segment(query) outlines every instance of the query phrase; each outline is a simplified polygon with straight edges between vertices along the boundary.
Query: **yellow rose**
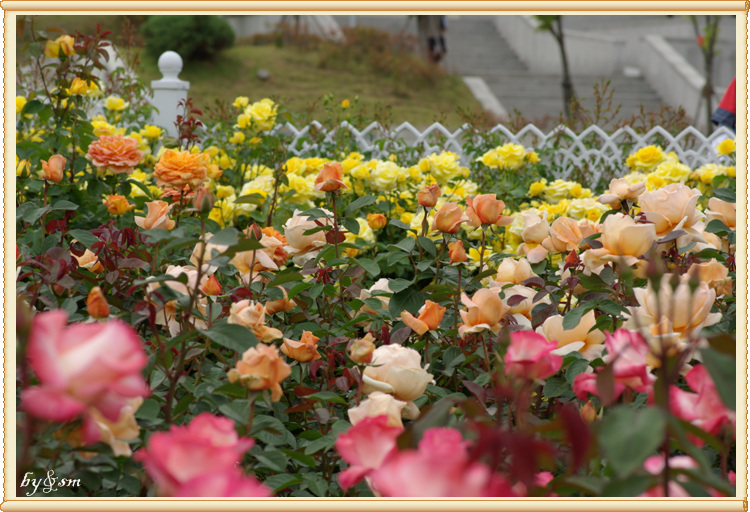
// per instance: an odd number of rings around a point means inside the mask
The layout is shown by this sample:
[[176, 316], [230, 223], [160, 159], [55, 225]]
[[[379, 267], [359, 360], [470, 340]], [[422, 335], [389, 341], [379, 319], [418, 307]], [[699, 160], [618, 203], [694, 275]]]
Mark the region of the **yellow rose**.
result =
[[270, 130], [274, 126], [277, 112], [277, 107], [271, 99], [264, 99], [250, 105], [245, 109], [244, 114], [250, 117], [254, 122], [256, 127], [262, 131]]
[[150, 125], [145, 125], [141, 132], [144, 137], [151, 139], [157, 139], [162, 135], [163, 131], [162, 129], [156, 126]]
[[719, 155], [730, 155], [736, 152], [736, 144], [735, 140], [729, 139], [725, 139], [716, 146], [716, 149]]
[[667, 157], [661, 148], [657, 146], [652, 145], [640, 149], [629, 157], [626, 162], [627, 166], [634, 171], [649, 172], [653, 171], [658, 165], [664, 161]]
[[16, 115], [20, 114], [27, 102], [26, 98], [22, 96], [16, 96]]
[[105, 108], [111, 111], [122, 111], [126, 109], [129, 105], [129, 103], [116, 96], [108, 96], [105, 101]]

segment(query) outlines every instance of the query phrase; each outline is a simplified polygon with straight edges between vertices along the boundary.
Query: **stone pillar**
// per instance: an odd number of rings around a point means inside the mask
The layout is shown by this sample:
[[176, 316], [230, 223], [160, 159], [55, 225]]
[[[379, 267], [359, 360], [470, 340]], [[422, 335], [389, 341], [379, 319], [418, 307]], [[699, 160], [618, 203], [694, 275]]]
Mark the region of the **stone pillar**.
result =
[[151, 82], [153, 93], [153, 105], [159, 110], [153, 114], [152, 121], [155, 125], [164, 128], [169, 136], [178, 137], [178, 131], [174, 124], [178, 114], [182, 113], [178, 103], [187, 99], [190, 83], [177, 78], [183, 67], [182, 57], [174, 51], [167, 51], [162, 54], [158, 60], [158, 67], [163, 76], [161, 80], [155, 80]]

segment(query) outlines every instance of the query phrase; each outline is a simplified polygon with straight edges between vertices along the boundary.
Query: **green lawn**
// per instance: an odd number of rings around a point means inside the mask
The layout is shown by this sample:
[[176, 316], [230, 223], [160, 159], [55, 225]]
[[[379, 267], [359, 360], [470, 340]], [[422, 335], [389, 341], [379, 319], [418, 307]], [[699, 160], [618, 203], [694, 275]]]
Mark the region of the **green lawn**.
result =
[[[418, 76], [408, 68], [404, 76], [388, 77], [363, 63], [350, 64], [344, 69], [339, 65], [323, 66], [320, 50], [301, 50], [293, 46], [255, 45], [239, 43], [209, 61], [187, 63], [179, 77], [191, 83], [190, 94], [195, 107], [205, 111], [219, 100], [231, 103], [238, 96], [247, 96], [253, 102], [269, 96], [285, 104], [287, 110], [298, 114], [295, 124], [325, 117], [322, 96], [333, 93], [335, 105], [348, 98], [354, 105], [354, 97], [359, 96], [359, 108], [369, 120], [377, 113], [390, 109], [389, 119], [396, 125], [406, 120], [419, 127], [425, 127], [438, 120], [453, 130], [464, 122], [457, 109], [476, 112], [482, 108], [460, 78], [452, 75], [442, 75], [427, 83], [418, 80]], [[113, 30], [113, 41], [121, 45], [125, 40], [126, 18], [135, 27], [143, 21], [144, 16], [37, 16], [35, 22], [36, 27], [56, 26], [68, 31], [92, 32], [98, 21], [104, 30]], [[161, 77], [155, 59], [142, 52], [142, 69], [137, 70], [147, 83]], [[270, 79], [263, 81], [255, 76], [260, 68], [270, 71]], [[142, 43], [136, 31], [135, 44]]]

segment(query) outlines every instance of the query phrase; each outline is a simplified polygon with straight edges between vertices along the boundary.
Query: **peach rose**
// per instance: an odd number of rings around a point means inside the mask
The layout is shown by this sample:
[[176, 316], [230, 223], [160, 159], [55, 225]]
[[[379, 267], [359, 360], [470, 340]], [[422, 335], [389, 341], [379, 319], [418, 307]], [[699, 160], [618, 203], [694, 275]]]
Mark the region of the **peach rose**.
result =
[[192, 189], [198, 189], [207, 178], [208, 168], [210, 164], [210, 160], [208, 155], [204, 153], [191, 153], [188, 151], [179, 152], [168, 148], [154, 167], [154, 175], [159, 186], [169, 186], [182, 191], [187, 185]]
[[107, 209], [110, 214], [115, 215], [122, 215], [128, 211], [132, 210], [136, 206], [129, 203], [126, 197], [118, 194], [108, 195], [103, 201], [103, 203]]
[[277, 339], [283, 338], [283, 333], [278, 329], [269, 327], [265, 325], [266, 310], [264, 304], [252, 302], [246, 298], [231, 305], [228, 323], [242, 325], [250, 329], [259, 340], [265, 343], [270, 343]]
[[91, 163], [101, 171], [109, 171], [115, 174], [125, 173], [130, 174], [140, 162], [143, 156], [143, 152], [138, 149], [138, 140], [118, 135], [108, 136], [103, 134], [99, 139], [89, 145], [86, 157]]
[[607, 217], [600, 228], [602, 235], [599, 240], [602, 244], [602, 248], [585, 250], [580, 258], [588, 271], [598, 273], [608, 262], [623, 261], [628, 267], [638, 263], [638, 258], [650, 250], [657, 239], [654, 224], [637, 224], [634, 219], [621, 213], [617, 213]]
[[714, 258], [707, 262], [695, 263], [688, 269], [688, 274], [692, 276], [696, 276], [700, 281], [708, 283], [709, 287], [713, 288], [716, 292], [718, 296], [725, 295], [730, 295], [732, 292], [732, 281], [728, 276], [728, 268]]
[[421, 355], [416, 350], [397, 345], [385, 345], [374, 350], [371, 365], [363, 371], [363, 392], [367, 394], [377, 391], [388, 393], [399, 399], [410, 402], [422, 395], [425, 391], [427, 384], [434, 382], [432, 374], [428, 373], [426, 369], [421, 367]]
[[550, 252], [569, 252], [577, 249], [583, 239], [596, 233], [597, 229], [592, 223], [584, 219], [579, 221], [566, 217], [560, 217], [551, 224], [549, 232], [549, 236], [542, 241], [542, 245]]
[[420, 205], [426, 208], [433, 208], [436, 204], [439, 197], [441, 193], [440, 189], [438, 185], [434, 184], [424, 188], [417, 193], [417, 200]]
[[450, 263], [463, 263], [468, 260], [463, 243], [462, 241], [455, 241], [448, 244], [449, 251], [449, 255]]
[[291, 367], [283, 360], [275, 346], [263, 345], [261, 344], [244, 352], [241, 360], [237, 362], [235, 368], [228, 371], [228, 378], [231, 383], [237, 382], [251, 390], [258, 390], [271, 389], [271, 401], [279, 401], [283, 394], [280, 382], [291, 375]]
[[466, 201], [467, 203], [466, 214], [469, 218], [468, 224], [475, 227], [482, 225], [491, 225], [504, 226], [509, 225], [512, 221], [512, 217], [503, 216], [502, 213], [505, 209], [505, 203], [501, 200], [496, 199], [496, 194], [483, 194], [473, 197], [467, 196]]
[[[360, 291], [359, 300], [364, 301], [370, 298], [375, 298], [380, 301], [384, 310], [388, 311], [391, 296], [385, 295], [393, 293], [389, 286], [389, 280], [386, 278], [381, 278], [372, 286], [368, 289], [363, 289]], [[365, 303], [361, 308], [362, 312], [372, 315], [379, 314]]]
[[287, 244], [286, 237], [271, 226], [269, 226], [261, 229], [262, 234], [275, 238], [281, 242], [281, 245], [276, 247], [272, 255], [272, 258], [279, 267], [285, 264], [289, 256], [284, 248]]
[[349, 356], [355, 363], [362, 364], [366, 364], [372, 362], [373, 353], [375, 349], [374, 338], [372, 334], [368, 332], [364, 337], [351, 341], [349, 348]]
[[495, 333], [499, 332], [501, 327], [500, 323], [508, 312], [509, 308], [502, 300], [499, 295], [501, 288], [495, 288], [487, 289], [483, 288], [476, 291], [471, 299], [464, 293], [462, 293], [461, 300], [468, 310], [459, 312], [464, 323], [459, 328], [459, 336], [463, 338], [466, 333], [471, 333], [480, 332], [488, 329]]
[[332, 212], [322, 209], [329, 216], [324, 218], [312, 219], [301, 214], [300, 210], [295, 210], [293, 216], [287, 220], [284, 226], [284, 234], [288, 243], [284, 250], [293, 257], [295, 264], [302, 266], [307, 261], [314, 258], [321, 249], [327, 244], [325, 231], [320, 230], [312, 234], [306, 235], [304, 233], [321, 225], [322, 226], [333, 225], [330, 219]]
[[635, 201], [640, 195], [646, 191], [646, 182], [644, 181], [633, 184], [628, 184], [626, 179], [620, 178], [611, 180], [608, 191], [604, 194], [598, 197], [598, 202], [609, 205], [614, 208], [618, 208], [623, 200], [628, 200]]
[[[134, 415], [143, 402], [143, 397], [135, 397], [128, 400], [126, 405], [122, 408], [118, 420], [112, 421], [106, 418], [97, 409], [90, 409], [90, 415], [91, 423], [86, 426], [91, 432], [85, 432], [83, 427], [77, 428], [65, 437], [65, 441], [75, 449], [88, 444], [83, 438], [89, 436], [91, 440], [95, 435], [98, 440], [90, 442], [99, 442], [109, 445], [114, 456], [121, 456], [130, 457], [133, 453], [127, 441], [134, 440], [139, 436], [140, 428]], [[77, 452], [83, 459], [90, 459], [99, 454], [95, 452], [83, 451]]]
[[[548, 303], [550, 302], [548, 297], [545, 297], [536, 302], [532, 302], [537, 292], [537, 290], [518, 284], [511, 286], [503, 289], [503, 295], [506, 302], [512, 297], [517, 296], [523, 297], [523, 300], [509, 307], [508, 314], [513, 315], [520, 315], [531, 321], [531, 314], [533, 307], [541, 302]], [[517, 321], [520, 318], [516, 317]]]
[[579, 351], [588, 361], [600, 356], [604, 347], [605, 334], [598, 329], [592, 330], [596, 322], [594, 311], [589, 311], [582, 316], [577, 326], [569, 330], [563, 329], [563, 315], [555, 315], [547, 318], [543, 324], [537, 328], [536, 332], [543, 335], [547, 340], [556, 342], [558, 347], [553, 353], [563, 355], [573, 351]]
[[[147, 285], [147, 291], [149, 295], [154, 294], [161, 286], [165, 286], [182, 295], [191, 296], [195, 291], [198, 278], [198, 272], [195, 267], [187, 266], [179, 266], [169, 265], [166, 270], [165, 274], [176, 278], [184, 274], [187, 276], [187, 285], [177, 280], [170, 280], [162, 282], [152, 282]], [[178, 334], [181, 330], [181, 325], [177, 318], [177, 299], [169, 301], [163, 305], [163, 309], [157, 311], [156, 319], [156, 323], [160, 325], [167, 325], [170, 331], [174, 335]], [[205, 329], [206, 325], [205, 321], [191, 315], [189, 322], [197, 329]], [[205, 314], [207, 299], [201, 296], [197, 301], [196, 306], [202, 314]], [[199, 290], [204, 288], [208, 279], [207, 275], [201, 275], [200, 283], [198, 286]]]
[[654, 223], [657, 236], [662, 237], [675, 230], [681, 229], [693, 234], [703, 231], [702, 219], [704, 215], [696, 209], [698, 199], [701, 195], [700, 191], [688, 187], [680, 183], [675, 183], [654, 191], [643, 193], [640, 197], [639, 202], [642, 211], [650, 222]]
[[87, 297], [86, 304], [89, 315], [93, 318], [104, 318], [108, 317], [110, 313], [110, 309], [106, 299], [100, 287], [96, 286], [92, 288]]
[[433, 222], [432, 229], [446, 233], [457, 233], [460, 229], [460, 224], [470, 220], [459, 206], [454, 203], [446, 203], [440, 208], [436, 214]]
[[171, 230], [175, 225], [175, 221], [169, 218], [169, 214], [174, 205], [171, 205], [163, 201], [158, 200], [145, 203], [147, 207], [148, 212], [146, 217], [136, 216], [134, 218], [135, 222], [140, 228], [148, 230], [153, 229], [160, 229]]
[[98, 274], [105, 270], [104, 266], [99, 261], [98, 256], [93, 252], [88, 249], [86, 249], [84, 253], [80, 256], [75, 255], [71, 251], [71, 254], [77, 261], [80, 268], [84, 268], [89, 270], [94, 273]]
[[300, 341], [297, 341], [286, 338], [283, 339], [283, 344], [280, 351], [291, 358], [301, 362], [308, 362], [320, 359], [321, 357], [317, 350], [317, 342], [319, 338], [315, 336], [309, 331], [303, 331]]
[[343, 180], [343, 170], [339, 162], [325, 164], [315, 179], [315, 189], [325, 192], [332, 192], [341, 189], [346, 189], [347, 187], [342, 180]]
[[215, 244], [211, 242], [213, 235], [212, 233], [206, 233], [201, 241], [198, 242], [193, 250], [189, 261], [193, 265], [197, 267], [200, 262], [205, 270], [208, 274], [214, 273], [219, 266], [207, 264], [208, 261], [218, 257], [228, 249], [229, 245]]
[[495, 281], [499, 283], [508, 283], [519, 284], [528, 279], [534, 277], [538, 277], [533, 271], [527, 259], [522, 257], [518, 260], [509, 257], [503, 259], [497, 270]]
[[716, 323], [721, 320], [721, 313], [710, 313], [716, 297], [716, 291], [710, 288], [708, 282], [700, 282], [695, 291], [691, 293], [688, 275], [682, 275], [676, 290], [672, 289], [671, 282], [672, 274], [666, 274], [662, 277], [658, 292], [649, 287], [633, 289], [634, 295], [640, 307], [631, 309], [631, 315], [634, 322], [645, 328], [668, 325], [673, 333], [679, 334], [679, 340], [686, 340], [693, 332]]
[[419, 317], [416, 318], [405, 309], [401, 314], [402, 321], [420, 336], [424, 334], [429, 330], [435, 330], [439, 325], [447, 309], [434, 302], [427, 300], [424, 305], [420, 310]]
[[252, 251], [243, 251], [236, 253], [230, 262], [242, 275], [248, 274], [252, 272], [267, 270], [278, 270], [279, 268], [275, 262], [273, 257], [277, 248], [282, 246], [282, 242], [276, 238], [263, 234], [258, 242], [265, 248]]
[[[394, 398], [392, 395], [377, 391], [368, 394], [370, 395], [356, 407], [349, 409], [348, 414], [349, 419], [352, 425], [355, 425], [369, 417], [375, 417], [383, 415], [387, 416], [387, 425], [391, 427], [399, 427], [403, 428], [402, 415], [404, 409], [411, 410], [411, 408], [407, 409], [407, 402]], [[416, 410], [416, 416], [419, 416], [419, 410], [414, 406]]]
[[521, 236], [524, 242], [516, 249], [519, 256], [526, 256], [529, 262], [535, 264], [541, 262], [547, 257], [548, 253], [547, 249], [541, 244], [549, 236], [549, 224], [546, 218], [546, 213], [543, 217], [533, 212], [528, 211], [523, 213], [524, 227]]
[[281, 286], [275, 287], [279, 289], [283, 292], [283, 297], [280, 299], [269, 301], [265, 304], [266, 310], [266, 315], [272, 315], [278, 312], [285, 312], [293, 309], [297, 304], [293, 301], [288, 299], [288, 295], [286, 289]]
[[366, 218], [368, 223], [369, 227], [374, 230], [379, 230], [384, 228], [387, 224], [388, 220], [386, 216], [382, 214], [378, 213], [368, 213]]
[[64, 170], [66, 163], [66, 159], [61, 155], [57, 154], [50, 157], [49, 161], [41, 160], [42, 166], [42, 178], [55, 183], [59, 183], [64, 177]]
[[714, 219], [718, 219], [731, 229], [736, 229], [736, 203], [729, 203], [715, 197], [709, 199], [708, 205], [709, 209], [705, 211], [709, 222]]

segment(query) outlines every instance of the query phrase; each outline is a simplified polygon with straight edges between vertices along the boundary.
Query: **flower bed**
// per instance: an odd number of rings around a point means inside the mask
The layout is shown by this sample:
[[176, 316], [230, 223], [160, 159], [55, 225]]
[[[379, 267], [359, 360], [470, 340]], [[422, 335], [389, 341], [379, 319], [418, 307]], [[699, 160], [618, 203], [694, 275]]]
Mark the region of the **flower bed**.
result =
[[[350, 496], [734, 496], [736, 462], [736, 267], [735, 142], [721, 142], [716, 162], [692, 169], [655, 145], [626, 154], [607, 190], [590, 190], [578, 182], [554, 179], [546, 153], [487, 137], [467, 139], [468, 168], [450, 151], [421, 154], [411, 147], [380, 160], [360, 152], [346, 133], [317, 146], [319, 154], [305, 158], [287, 156], [288, 136], [272, 128], [287, 114], [277, 102], [238, 98], [224, 122], [203, 128], [187, 101], [176, 140], [146, 122], [147, 112], [137, 108], [140, 88], [122, 89], [105, 100], [92, 74], [104, 38], [62, 39], [44, 48], [45, 56], [59, 59], [52, 71], [53, 86], [17, 98], [17, 272], [18, 494], [32, 496], [25, 477], [55, 471], [80, 485], [55, 488], [55, 496], [158, 496], [175, 497]], [[347, 101], [330, 105], [334, 124], [356, 115]], [[104, 114], [90, 119], [88, 108], [103, 104]]]

